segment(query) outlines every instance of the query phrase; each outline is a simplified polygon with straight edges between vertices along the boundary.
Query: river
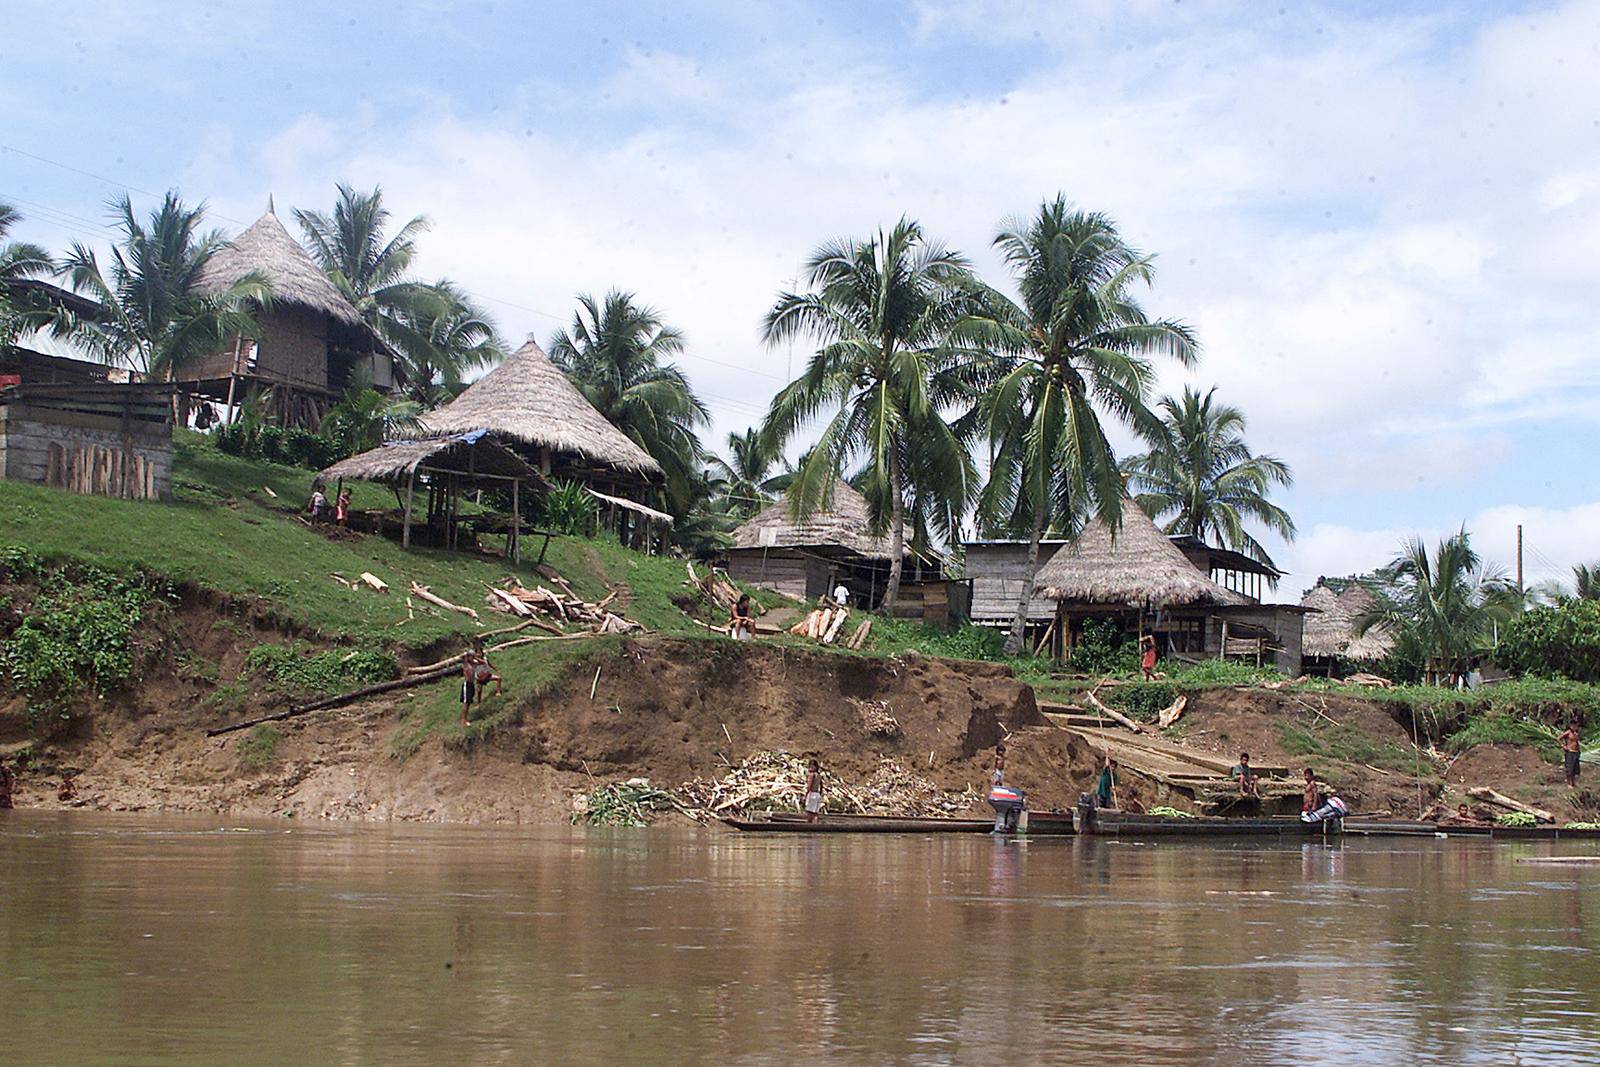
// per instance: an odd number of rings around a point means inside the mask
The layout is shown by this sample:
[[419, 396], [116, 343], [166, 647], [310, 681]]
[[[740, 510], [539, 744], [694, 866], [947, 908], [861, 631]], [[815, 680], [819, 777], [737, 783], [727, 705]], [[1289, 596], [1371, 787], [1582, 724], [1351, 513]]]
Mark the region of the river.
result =
[[635, 831], [232, 822], [0, 811], [0, 1047], [9, 1063], [328, 1063], [903, 1062], [910, 1063], [1600, 1063], [1600, 868], [1529, 864], [1527, 858], [1594, 853], [1594, 846], [1393, 840], [1222, 845], [938, 837], [751, 835], [688, 828]]

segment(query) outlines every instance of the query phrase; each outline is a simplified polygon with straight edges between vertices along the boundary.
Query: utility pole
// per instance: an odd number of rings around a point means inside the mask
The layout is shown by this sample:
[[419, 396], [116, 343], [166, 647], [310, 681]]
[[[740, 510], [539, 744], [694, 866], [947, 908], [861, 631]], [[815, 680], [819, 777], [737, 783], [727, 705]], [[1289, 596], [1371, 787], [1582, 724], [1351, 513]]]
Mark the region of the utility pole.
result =
[[1518, 524], [1516, 528], [1517, 532], [1516, 547], [1516, 585], [1520, 596], [1524, 591], [1523, 546], [1523, 524]]

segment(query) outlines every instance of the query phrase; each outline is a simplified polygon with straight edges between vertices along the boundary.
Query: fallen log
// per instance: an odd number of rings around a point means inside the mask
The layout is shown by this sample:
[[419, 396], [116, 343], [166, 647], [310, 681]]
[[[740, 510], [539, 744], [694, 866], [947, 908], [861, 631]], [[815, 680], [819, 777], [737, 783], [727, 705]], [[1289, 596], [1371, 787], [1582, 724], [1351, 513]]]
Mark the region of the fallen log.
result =
[[1163, 729], [1172, 726], [1181, 716], [1186, 706], [1187, 699], [1185, 695], [1179, 694], [1173, 703], [1159, 712], [1157, 718], [1157, 725]]
[[388, 584], [380, 578], [370, 572], [363, 572], [360, 576], [360, 580], [379, 593], [386, 593], [389, 588]]
[[1084, 694], [1088, 702], [1100, 713], [1136, 733], [1144, 733], [1142, 725], [1105, 704], [1096, 696], [1094, 691], [1090, 690]]
[[411, 591], [416, 597], [441, 608], [465, 615], [475, 620], [479, 619], [479, 613], [474, 609], [454, 604], [434, 594], [427, 587], [411, 581]]
[[314, 701], [303, 705], [293, 705], [283, 711], [207, 730], [206, 736], [213, 737], [270, 722], [282, 721], [316, 711], [340, 707], [364, 698], [443, 679], [454, 673], [454, 667], [437, 669], [431, 673], [410, 676], [361, 688], [347, 693]]
[[1555, 816], [1551, 812], [1520, 802], [1489, 787], [1473, 787], [1466, 790], [1470, 796], [1516, 811], [1532, 815], [1539, 821], [1551, 823], [1555, 822]]

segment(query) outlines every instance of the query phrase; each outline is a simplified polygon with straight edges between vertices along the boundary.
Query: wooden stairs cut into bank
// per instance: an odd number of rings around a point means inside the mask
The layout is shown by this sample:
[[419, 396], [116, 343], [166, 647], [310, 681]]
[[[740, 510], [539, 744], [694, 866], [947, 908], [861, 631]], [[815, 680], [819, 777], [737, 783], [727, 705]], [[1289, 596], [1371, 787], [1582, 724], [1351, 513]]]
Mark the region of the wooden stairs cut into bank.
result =
[[[1078, 734], [1098, 751], [1109, 753], [1126, 771], [1154, 780], [1159, 786], [1188, 796], [1205, 811], [1245, 813], [1257, 804], [1241, 798], [1231, 772], [1233, 761], [1211, 753], [1201, 752], [1153, 733], [1136, 734], [1089, 710], [1068, 705], [1041, 703], [1040, 708], [1045, 717], [1059, 728]], [[1290, 777], [1290, 769], [1281, 765], [1256, 765], [1261, 810], [1298, 811], [1303, 783]]]

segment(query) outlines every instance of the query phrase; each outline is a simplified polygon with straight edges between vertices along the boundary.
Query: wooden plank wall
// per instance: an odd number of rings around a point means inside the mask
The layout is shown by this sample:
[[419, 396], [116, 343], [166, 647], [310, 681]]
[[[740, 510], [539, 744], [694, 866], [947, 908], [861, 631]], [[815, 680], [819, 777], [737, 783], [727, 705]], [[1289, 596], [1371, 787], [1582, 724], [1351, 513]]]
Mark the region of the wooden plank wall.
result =
[[742, 549], [730, 551], [728, 555], [728, 574], [735, 580], [753, 586], [772, 589], [799, 599], [808, 599], [808, 572], [807, 559], [799, 554], [781, 550]]
[[112, 417], [7, 405], [0, 407], [0, 477], [58, 487], [82, 493], [132, 499], [163, 499], [170, 495], [172, 463], [170, 428], [126, 427]]
[[[965, 574], [972, 579], [972, 594], [970, 616], [974, 622], [1002, 620], [1008, 621], [1013, 617], [1026, 580], [1028, 546], [1024, 544], [968, 544], [966, 548]], [[1047, 622], [1055, 617], [1055, 602], [1037, 594], [1030, 602], [1029, 619], [1033, 622]], [[1055, 543], [1041, 545], [1039, 560], [1042, 567], [1060, 546]]]

